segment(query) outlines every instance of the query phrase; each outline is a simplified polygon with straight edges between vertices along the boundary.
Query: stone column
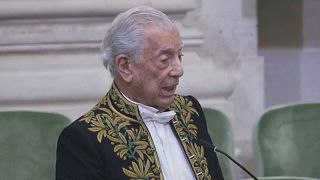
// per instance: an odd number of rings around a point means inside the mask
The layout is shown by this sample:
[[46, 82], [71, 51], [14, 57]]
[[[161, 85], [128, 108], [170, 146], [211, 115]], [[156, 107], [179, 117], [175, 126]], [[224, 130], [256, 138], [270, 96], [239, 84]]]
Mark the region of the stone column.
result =
[[320, 1], [314, 0], [307, 1], [303, 1], [303, 48], [301, 53], [300, 64], [301, 81], [299, 90], [301, 90], [301, 101], [306, 102], [320, 102], [320, 85], [319, 81], [320, 73], [319, 68], [320, 70], [320, 33], [319, 35], [320, 29], [320, 22], [319, 24], [320, 12], [319, 10], [320, 6]]
[[[254, 125], [258, 120], [264, 109], [264, 65], [263, 58], [258, 56], [257, 49], [257, 31], [256, 0], [250, 0], [235, 1], [229, 0], [202, 0], [201, 10], [202, 22], [202, 28], [204, 33], [205, 45], [202, 54], [209, 57], [214, 64], [230, 74], [232, 81], [233, 93], [225, 96], [230, 108], [218, 106], [215, 107], [225, 112], [229, 117], [234, 130], [235, 146], [235, 152], [236, 158], [251, 170], [255, 172], [252, 144], [252, 134]], [[236, 175], [240, 178], [245, 176], [240, 172]], [[214, 77], [221, 80], [224, 78]], [[227, 111], [228, 109], [233, 111]]]

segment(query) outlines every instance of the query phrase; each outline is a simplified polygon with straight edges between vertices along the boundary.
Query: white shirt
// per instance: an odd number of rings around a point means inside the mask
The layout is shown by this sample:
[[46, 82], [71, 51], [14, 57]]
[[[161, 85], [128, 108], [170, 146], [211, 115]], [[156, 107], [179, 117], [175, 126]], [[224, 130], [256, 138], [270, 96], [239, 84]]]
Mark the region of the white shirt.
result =
[[[158, 117], [159, 111], [155, 108], [138, 103], [131, 100], [123, 94], [125, 98], [135, 104], [137, 104], [142, 118], [148, 129], [154, 142], [158, 156], [159, 157], [162, 171], [165, 180], [192, 180], [196, 179], [190, 164], [186, 156], [182, 146], [179, 142], [178, 138], [175, 135], [169, 124], [169, 120], [164, 120]], [[173, 110], [168, 112], [163, 112], [171, 121], [175, 114]]]

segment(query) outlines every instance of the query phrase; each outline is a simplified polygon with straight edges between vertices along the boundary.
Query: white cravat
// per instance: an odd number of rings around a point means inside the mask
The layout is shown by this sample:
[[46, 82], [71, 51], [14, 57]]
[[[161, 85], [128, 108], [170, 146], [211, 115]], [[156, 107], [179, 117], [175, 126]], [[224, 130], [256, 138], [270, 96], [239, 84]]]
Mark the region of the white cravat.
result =
[[173, 111], [161, 112], [155, 108], [138, 103], [131, 100], [124, 95], [125, 98], [135, 104], [137, 104], [140, 112], [140, 114], [148, 129], [154, 142], [160, 161], [161, 167], [165, 180], [194, 180], [195, 178], [193, 171], [185, 155], [185, 153], [182, 147], [170, 126], [169, 121], [177, 114]]
[[143, 119], [144, 122], [156, 121], [157, 123], [164, 124], [169, 122], [176, 114], [174, 111], [160, 112], [156, 109], [152, 107], [141, 104], [138, 104], [138, 109], [139, 107], [140, 114]]

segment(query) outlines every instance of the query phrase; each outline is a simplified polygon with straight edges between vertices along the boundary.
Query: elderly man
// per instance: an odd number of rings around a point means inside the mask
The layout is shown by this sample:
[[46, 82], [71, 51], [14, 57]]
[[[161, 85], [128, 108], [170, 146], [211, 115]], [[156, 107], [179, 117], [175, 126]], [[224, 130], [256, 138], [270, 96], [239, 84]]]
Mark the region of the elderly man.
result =
[[118, 179], [164, 179], [168, 180], [215, 179], [219, 180], [223, 178], [215, 152], [209, 147], [203, 144], [202, 141], [211, 142], [206, 127], [204, 114], [198, 101], [192, 96], [175, 95], [176, 88], [183, 73], [182, 64], [182, 42], [178, 30], [172, 21], [163, 13], [150, 7], [142, 6], [127, 10], [116, 17], [107, 33], [102, 45], [104, 65], [111, 71], [114, 81], [110, 90], [95, 107], [64, 129], [59, 138], [57, 149], [56, 180], [95, 180]]

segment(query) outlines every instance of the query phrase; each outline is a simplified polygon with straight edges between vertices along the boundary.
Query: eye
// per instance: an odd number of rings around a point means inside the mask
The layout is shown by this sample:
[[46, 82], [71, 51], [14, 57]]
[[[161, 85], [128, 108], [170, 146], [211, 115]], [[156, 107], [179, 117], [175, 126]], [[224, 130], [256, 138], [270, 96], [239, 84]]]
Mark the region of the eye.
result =
[[178, 55], [179, 60], [182, 61], [182, 57], [184, 56], [182, 53]]
[[164, 58], [166, 59], [161, 59], [160, 61], [161, 63], [165, 64], [169, 62], [169, 58]]
[[160, 56], [160, 61], [162, 64], [166, 64], [169, 63], [170, 59], [170, 56], [166, 54], [164, 54]]

